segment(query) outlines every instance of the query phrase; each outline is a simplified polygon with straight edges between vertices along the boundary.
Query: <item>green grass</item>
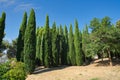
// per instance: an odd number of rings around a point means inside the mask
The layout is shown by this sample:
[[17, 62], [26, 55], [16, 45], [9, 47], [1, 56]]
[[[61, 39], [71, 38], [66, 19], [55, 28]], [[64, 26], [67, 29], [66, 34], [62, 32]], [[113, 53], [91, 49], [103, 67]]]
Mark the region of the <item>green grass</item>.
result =
[[89, 79], [92, 80], [101, 80], [98, 78], [91, 78], [93, 79]]

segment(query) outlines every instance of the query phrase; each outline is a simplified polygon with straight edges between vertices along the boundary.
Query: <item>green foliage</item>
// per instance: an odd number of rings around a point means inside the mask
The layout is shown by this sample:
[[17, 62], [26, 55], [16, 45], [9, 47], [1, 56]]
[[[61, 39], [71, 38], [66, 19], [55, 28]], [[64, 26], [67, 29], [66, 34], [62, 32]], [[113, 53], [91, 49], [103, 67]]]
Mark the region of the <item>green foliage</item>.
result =
[[53, 59], [53, 64], [51, 65], [56, 66], [57, 66], [59, 62], [59, 58], [57, 46], [58, 45], [57, 42], [58, 44], [57, 40], [58, 42], [57, 38], [56, 25], [56, 23], [54, 21], [52, 28], [52, 59], [53, 57], [52, 61]]
[[76, 65], [78, 65], [78, 66], [83, 64], [83, 56], [82, 52], [81, 39], [80, 40], [81, 36], [80, 38], [80, 32], [78, 27], [78, 23], [76, 19], [75, 22], [75, 29], [74, 42], [75, 47], [76, 59]]
[[93, 18], [90, 22], [90, 27], [92, 30], [92, 32], [96, 31], [101, 25], [100, 26], [100, 22], [98, 18]]
[[12, 80], [25, 80], [26, 76], [27, 76], [26, 73], [25, 68], [25, 64], [20, 62], [15, 62], [10, 64], [14, 64], [14, 67], [13, 67], [3, 75], [3, 79]]
[[34, 71], [35, 67], [35, 61], [36, 47], [36, 26], [35, 13], [33, 9], [31, 9], [30, 16], [29, 17], [28, 24], [26, 28], [24, 40], [24, 63], [26, 64], [26, 68], [27, 72], [32, 73]]
[[59, 58], [60, 64], [64, 64], [65, 57], [64, 54], [64, 37], [62, 25], [60, 25], [59, 34]]
[[19, 34], [17, 42], [17, 52], [16, 57], [18, 61], [23, 61], [24, 55], [24, 50], [23, 52], [24, 48], [24, 36], [27, 23], [27, 13], [25, 11], [22, 23], [20, 27]]
[[43, 52], [41, 51], [45, 51], [42, 49], [44, 49], [42, 45], [43, 45], [42, 40], [44, 33], [44, 28], [42, 27], [38, 28], [37, 27], [36, 38], [37, 36], [36, 41], [36, 58], [37, 64], [41, 64], [42, 65], [43, 64], [43, 60], [42, 55], [43, 57]]
[[68, 63], [72, 65], [75, 65], [76, 64], [76, 60], [75, 56], [76, 58], [75, 50], [74, 41], [74, 37], [72, 28], [72, 24], [71, 23], [70, 28], [69, 32], [70, 30], [69, 35], [69, 49], [68, 60], [69, 62]]
[[51, 67], [51, 50], [52, 52], [51, 45], [51, 40], [50, 35], [49, 22], [49, 16], [47, 14], [46, 19], [45, 29], [44, 40], [44, 49], [45, 47], [44, 52], [44, 63], [45, 67]]
[[10, 70], [10, 66], [9, 62], [7, 62], [3, 64], [0, 64], [0, 79], [2, 79], [4, 74], [8, 71]]
[[119, 19], [116, 23], [116, 28], [119, 28], [120, 30], [120, 21]]
[[3, 11], [2, 16], [0, 19], [0, 46], [2, 44], [2, 40], [5, 34], [4, 32], [5, 26], [6, 13], [4, 12]]
[[25, 79], [27, 75], [26, 71], [25, 70], [25, 64], [21, 62], [18, 62], [14, 59], [12, 59], [7, 62], [0, 65], [0, 79], [5, 80], [25, 80]]
[[68, 46], [69, 48], [68, 43], [68, 32], [66, 24], [64, 27], [64, 47], [63, 45], [64, 49], [64, 64], [67, 64], [68, 62], [67, 60], [68, 56], [67, 58], [68, 52]]

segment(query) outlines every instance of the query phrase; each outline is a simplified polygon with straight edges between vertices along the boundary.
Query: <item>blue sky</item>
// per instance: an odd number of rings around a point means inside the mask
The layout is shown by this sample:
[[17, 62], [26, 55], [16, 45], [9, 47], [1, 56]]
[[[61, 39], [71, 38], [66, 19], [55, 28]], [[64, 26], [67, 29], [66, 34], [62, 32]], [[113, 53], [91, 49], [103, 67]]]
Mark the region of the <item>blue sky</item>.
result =
[[45, 24], [45, 20], [46, 14], [48, 14], [50, 19], [50, 27], [55, 20], [58, 26], [61, 24], [64, 26], [66, 24], [68, 27], [69, 29], [69, 25], [70, 23], [74, 25], [74, 20], [77, 19], [79, 23], [79, 27], [81, 31], [87, 23], [89, 25], [90, 20], [95, 17], [100, 18], [104, 18], [102, 17], [108, 16], [110, 17], [113, 24], [115, 24], [116, 21], [120, 19], [120, 0], [0, 0], [0, 16], [3, 11], [7, 12], [6, 13], [6, 25], [5, 32], [6, 34], [5, 39], [9, 40], [10, 42], [13, 38], [14, 40], [18, 35], [19, 30], [21, 22], [23, 17], [24, 11], [27, 11], [29, 17], [29, 15], [30, 9], [33, 8], [35, 9], [36, 15], [36, 25], [38, 26], [42, 26]]

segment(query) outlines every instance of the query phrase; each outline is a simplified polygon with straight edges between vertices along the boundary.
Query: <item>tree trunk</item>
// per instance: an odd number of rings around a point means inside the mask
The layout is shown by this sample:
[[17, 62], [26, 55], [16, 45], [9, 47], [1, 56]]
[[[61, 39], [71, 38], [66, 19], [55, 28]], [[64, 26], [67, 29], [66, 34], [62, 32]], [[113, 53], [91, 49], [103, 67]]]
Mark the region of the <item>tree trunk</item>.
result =
[[103, 50], [102, 52], [102, 63], [103, 61]]
[[108, 48], [108, 53], [110, 66], [114, 66], [113, 65], [110, 52]]

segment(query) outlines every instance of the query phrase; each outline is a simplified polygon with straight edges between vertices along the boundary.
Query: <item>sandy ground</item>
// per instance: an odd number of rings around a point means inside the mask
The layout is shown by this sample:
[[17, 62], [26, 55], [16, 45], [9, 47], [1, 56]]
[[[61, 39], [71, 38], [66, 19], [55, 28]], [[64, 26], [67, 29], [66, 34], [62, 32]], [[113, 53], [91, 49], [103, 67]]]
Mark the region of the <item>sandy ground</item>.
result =
[[30, 75], [29, 74], [26, 80], [120, 80], [120, 65], [116, 65], [111, 67], [106, 64], [109, 64], [104, 62], [104, 65], [97, 60], [97, 61], [94, 62], [87, 66], [65, 66], [53, 68], [43, 68], [41, 67], [37, 68], [35, 72], [33, 73], [35, 74]]

